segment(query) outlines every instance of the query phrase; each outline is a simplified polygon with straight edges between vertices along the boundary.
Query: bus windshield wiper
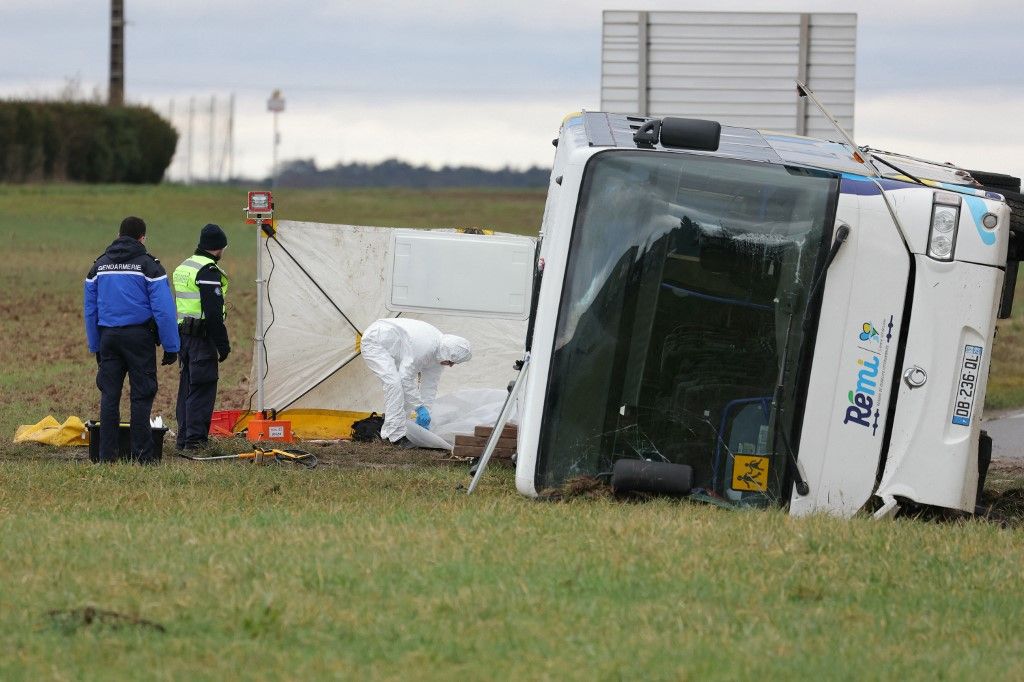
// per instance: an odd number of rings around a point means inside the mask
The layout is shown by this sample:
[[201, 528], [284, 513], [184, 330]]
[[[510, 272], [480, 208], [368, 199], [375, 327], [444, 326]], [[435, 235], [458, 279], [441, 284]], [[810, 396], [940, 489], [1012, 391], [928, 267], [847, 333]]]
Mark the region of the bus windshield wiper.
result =
[[896, 171], [898, 173], [908, 178], [914, 182], [921, 185], [926, 186], [924, 182], [915, 176], [886, 160], [879, 155], [871, 152], [870, 148], [865, 147], [864, 151], [871, 153], [871, 159], [881, 163]]
[[[807, 310], [817, 301], [823, 290], [826, 274], [837, 255], [839, 250], [845, 242], [849, 235], [851, 228], [845, 224], [841, 224], [837, 230], [835, 237], [825, 262], [824, 266], [813, 283], [809, 291], [807, 302]], [[805, 315], [803, 328], [806, 333], [811, 316]]]
[[780, 434], [786, 451], [787, 460], [792, 468], [795, 487], [798, 494], [805, 497], [809, 492], [809, 486], [802, 474], [782, 422], [783, 413], [782, 400], [785, 385], [786, 369], [791, 340], [793, 313], [791, 308], [787, 325], [786, 340], [782, 351], [776, 387], [772, 397], [770, 423], [774, 417], [774, 428], [772, 432], [772, 453], [778, 455], [777, 441]]
[[835, 238], [832, 244], [824, 266], [812, 286], [808, 298], [808, 303], [812, 302], [823, 287], [825, 276], [832, 263], [835, 259], [839, 250], [845, 242], [849, 235], [851, 228], [845, 224], [841, 224], [837, 230]]
[[[789, 318], [787, 324], [786, 340], [782, 351], [777, 383], [772, 400], [771, 409], [775, 422], [772, 438], [772, 452], [778, 455], [777, 438], [781, 435], [786, 452], [787, 460], [792, 468], [795, 486], [798, 494], [802, 496], [809, 494], [809, 486], [802, 474], [785, 430], [781, 425], [783, 412], [782, 405], [782, 398], [785, 388], [786, 371], [791, 340], [794, 302], [789, 302]], [[823, 267], [809, 290], [805, 311], [809, 310], [812, 304], [821, 295], [827, 272], [850, 233], [850, 227], [842, 223], [836, 231], [835, 237]], [[811, 315], [804, 314], [803, 333], [808, 331]]]

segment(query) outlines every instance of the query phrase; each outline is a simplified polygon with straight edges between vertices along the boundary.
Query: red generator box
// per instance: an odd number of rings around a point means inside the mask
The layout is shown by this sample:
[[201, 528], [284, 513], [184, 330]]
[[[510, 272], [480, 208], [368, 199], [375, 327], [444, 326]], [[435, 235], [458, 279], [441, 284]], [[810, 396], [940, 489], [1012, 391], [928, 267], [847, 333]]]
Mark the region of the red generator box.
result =
[[292, 434], [290, 421], [261, 419], [253, 418], [248, 422], [247, 431], [247, 438], [250, 442], [267, 441], [294, 442], [294, 438]]
[[234, 428], [245, 412], [241, 410], [215, 410], [212, 415], [209, 433], [210, 436], [223, 437], [230, 437], [234, 435]]

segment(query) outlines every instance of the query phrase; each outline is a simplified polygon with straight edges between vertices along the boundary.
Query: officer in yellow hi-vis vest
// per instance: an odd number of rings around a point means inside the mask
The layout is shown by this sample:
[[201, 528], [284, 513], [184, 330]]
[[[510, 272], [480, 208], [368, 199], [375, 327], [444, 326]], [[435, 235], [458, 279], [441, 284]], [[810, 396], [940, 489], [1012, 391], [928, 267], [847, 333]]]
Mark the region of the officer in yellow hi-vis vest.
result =
[[176, 268], [173, 275], [178, 324], [181, 341], [179, 386], [176, 411], [178, 429], [176, 443], [178, 449], [200, 449], [206, 447], [219, 376], [218, 364], [226, 359], [230, 352], [230, 345], [224, 321], [226, 317], [225, 299], [228, 287], [228, 276], [216, 265], [227, 245], [226, 233], [217, 225], [208, 224], [202, 228], [197, 250]]

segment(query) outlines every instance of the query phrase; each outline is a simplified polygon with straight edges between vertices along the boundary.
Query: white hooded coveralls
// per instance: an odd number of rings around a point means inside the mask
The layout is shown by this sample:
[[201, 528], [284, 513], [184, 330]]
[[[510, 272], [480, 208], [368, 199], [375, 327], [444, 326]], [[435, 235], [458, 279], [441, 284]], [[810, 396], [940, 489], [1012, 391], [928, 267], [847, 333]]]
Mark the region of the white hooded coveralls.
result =
[[434, 400], [442, 370], [441, 361], [462, 362], [469, 359], [471, 354], [468, 341], [460, 337], [444, 334], [430, 324], [419, 320], [404, 318], [391, 318], [376, 321], [364, 331], [361, 342], [361, 354], [368, 367], [382, 381], [385, 398], [385, 420], [381, 430], [381, 437], [394, 442], [406, 435], [406, 422], [409, 414], [422, 404], [429, 409]]

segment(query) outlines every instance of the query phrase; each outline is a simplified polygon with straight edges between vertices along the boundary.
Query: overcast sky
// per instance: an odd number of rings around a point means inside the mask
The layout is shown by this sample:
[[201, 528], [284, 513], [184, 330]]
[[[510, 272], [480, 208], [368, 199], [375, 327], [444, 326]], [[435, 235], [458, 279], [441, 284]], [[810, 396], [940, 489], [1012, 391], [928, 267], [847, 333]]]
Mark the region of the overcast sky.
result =
[[[173, 99], [175, 124], [185, 133], [189, 98], [195, 98], [193, 174], [202, 178], [208, 171], [210, 98], [217, 97], [217, 126], [225, 126], [227, 96], [236, 97], [235, 171], [252, 176], [269, 174], [272, 155], [272, 118], [265, 108], [270, 91], [280, 87], [288, 105], [280, 119], [281, 159], [314, 158], [322, 168], [340, 161], [376, 161], [395, 156], [417, 163], [523, 167], [551, 163], [551, 140], [566, 112], [599, 108], [602, 9], [782, 11], [849, 11], [858, 13], [855, 137], [859, 143], [977, 168], [1024, 174], [1024, 74], [1020, 52], [1024, 36], [1024, 0], [727, 0], [676, 2], [653, 0], [471, 2], [294, 0], [126, 0], [126, 95], [130, 101], [150, 104], [166, 115]], [[110, 8], [107, 0], [0, 0], [0, 96], [55, 96], [70, 79], [79, 81], [84, 92], [106, 94]], [[225, 138], [217, 130], [213, 167], [219, 167]], [[185, 155], [180, 152], [173, 173], [180, 178], [185, 171]]]

